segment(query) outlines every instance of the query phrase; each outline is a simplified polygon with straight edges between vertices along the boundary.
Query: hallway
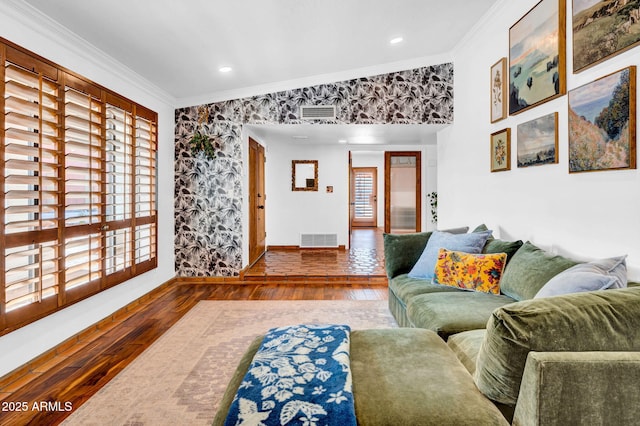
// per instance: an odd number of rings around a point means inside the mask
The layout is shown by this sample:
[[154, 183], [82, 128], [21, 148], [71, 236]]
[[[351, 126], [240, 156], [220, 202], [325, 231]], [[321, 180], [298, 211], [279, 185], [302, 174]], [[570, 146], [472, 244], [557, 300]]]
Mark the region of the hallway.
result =
[[384, 268], [383, 243], [383, 232], [381, 228], [354, 228], [351, 237], [351, 247], [345, 250], [335, 249], [284, 249], [268, 250], [244, 275], [244, 281], [266, 281], [327, 282], [343, 281], [375, 282], [386, 283], [386, 273]]

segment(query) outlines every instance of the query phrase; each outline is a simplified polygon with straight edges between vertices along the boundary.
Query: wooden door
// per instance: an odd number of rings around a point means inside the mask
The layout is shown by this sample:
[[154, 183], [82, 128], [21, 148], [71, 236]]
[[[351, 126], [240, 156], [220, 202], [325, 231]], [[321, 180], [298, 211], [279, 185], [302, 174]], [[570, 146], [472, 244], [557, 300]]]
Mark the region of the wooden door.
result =
[[249, 237], [249, 265], [253, 264], [263, 255], [266, 250], [266, 229], [265, 225], [266, 213], [265, 209], [266, 205], [265, 184], [264, 180], [265, 172], [265, 154], [264, 147], [250, 137], [249, 142]]
[[421, 151], [401, 152], [385, 152], [385, 233], [401, 233], [420, 232], [421, 228]]
[[352, 220], [351, 227], [377, 227], [377, 169], [374, 167], [358, 167], [352, 168], [351, 179], [351, 204], [353, 208]]

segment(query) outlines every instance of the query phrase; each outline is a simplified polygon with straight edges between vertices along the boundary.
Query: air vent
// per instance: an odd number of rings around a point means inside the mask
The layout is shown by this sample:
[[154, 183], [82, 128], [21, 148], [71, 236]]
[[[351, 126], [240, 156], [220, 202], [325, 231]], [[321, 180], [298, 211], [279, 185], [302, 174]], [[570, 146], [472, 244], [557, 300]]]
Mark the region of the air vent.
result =
[[300, 248], [322, 248], [337, 247], [337, 234], [301, 234], [300, 243]]
[[336, 119], [336, 110], [335, 106], [323, 105], [307, 105], [300, 107], [300, 118], [308, 120], [321, 120]]

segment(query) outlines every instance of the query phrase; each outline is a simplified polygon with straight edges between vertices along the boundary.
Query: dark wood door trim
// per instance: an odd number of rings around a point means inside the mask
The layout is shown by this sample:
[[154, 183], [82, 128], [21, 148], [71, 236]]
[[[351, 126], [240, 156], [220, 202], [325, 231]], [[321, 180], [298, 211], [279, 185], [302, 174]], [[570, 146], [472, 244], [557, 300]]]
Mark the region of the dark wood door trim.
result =
[[265, 160], [264, 147], [252, 138], [249, 138], [249, 240], [249, 265], [253, 264], [263, 255], [266, 250], [266, 240], [265, 224], [266, 215], [265, 211], [266, 207], [266, 200], [264, 176]]
[[416, 156], [416, 232], [421, 232], [421, 220], [422, 216], [421, 209], [421, 200], [422, 196], [421, 185], [421, 151], [385, 151], [385, 158], [385, 222], [384, 229], [386, 233], [391, 232], [391, 157], [396, 156]]

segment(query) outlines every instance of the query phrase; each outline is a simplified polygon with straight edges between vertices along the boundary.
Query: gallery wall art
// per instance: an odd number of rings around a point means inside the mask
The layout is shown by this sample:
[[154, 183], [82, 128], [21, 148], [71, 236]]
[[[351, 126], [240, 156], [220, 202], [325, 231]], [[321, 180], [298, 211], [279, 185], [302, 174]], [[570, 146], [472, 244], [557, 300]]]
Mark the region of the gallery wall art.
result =
[[498, 62], [491, 67], [491, 122], [494, 123], [507, 117], [506, 84], [507, 78], [507, 58], [501, 58]]
[[562, 95], [566, 93], [566, 5], [565, 0], [542, 0], [509, 29], [509, 114], [516, 114]]
[[557, 163], [558, 161], [558, 113], [555, 112], [518, 125], [517, 128], [517, 167], [525, 167]]
[[573, 45], [573, 72], [579, 72], [633, 47], [640, 43], [640, 0], [573, 0], [572, 17]]
[[491, 166], [491, 172], [508, 171], [511, 167], [511, 129], [507, 128], [491, 134], [490, 144]]
[[569, 173], [618, 169], [636, 169], [636, 66], [631, 66], [569, 91]]

